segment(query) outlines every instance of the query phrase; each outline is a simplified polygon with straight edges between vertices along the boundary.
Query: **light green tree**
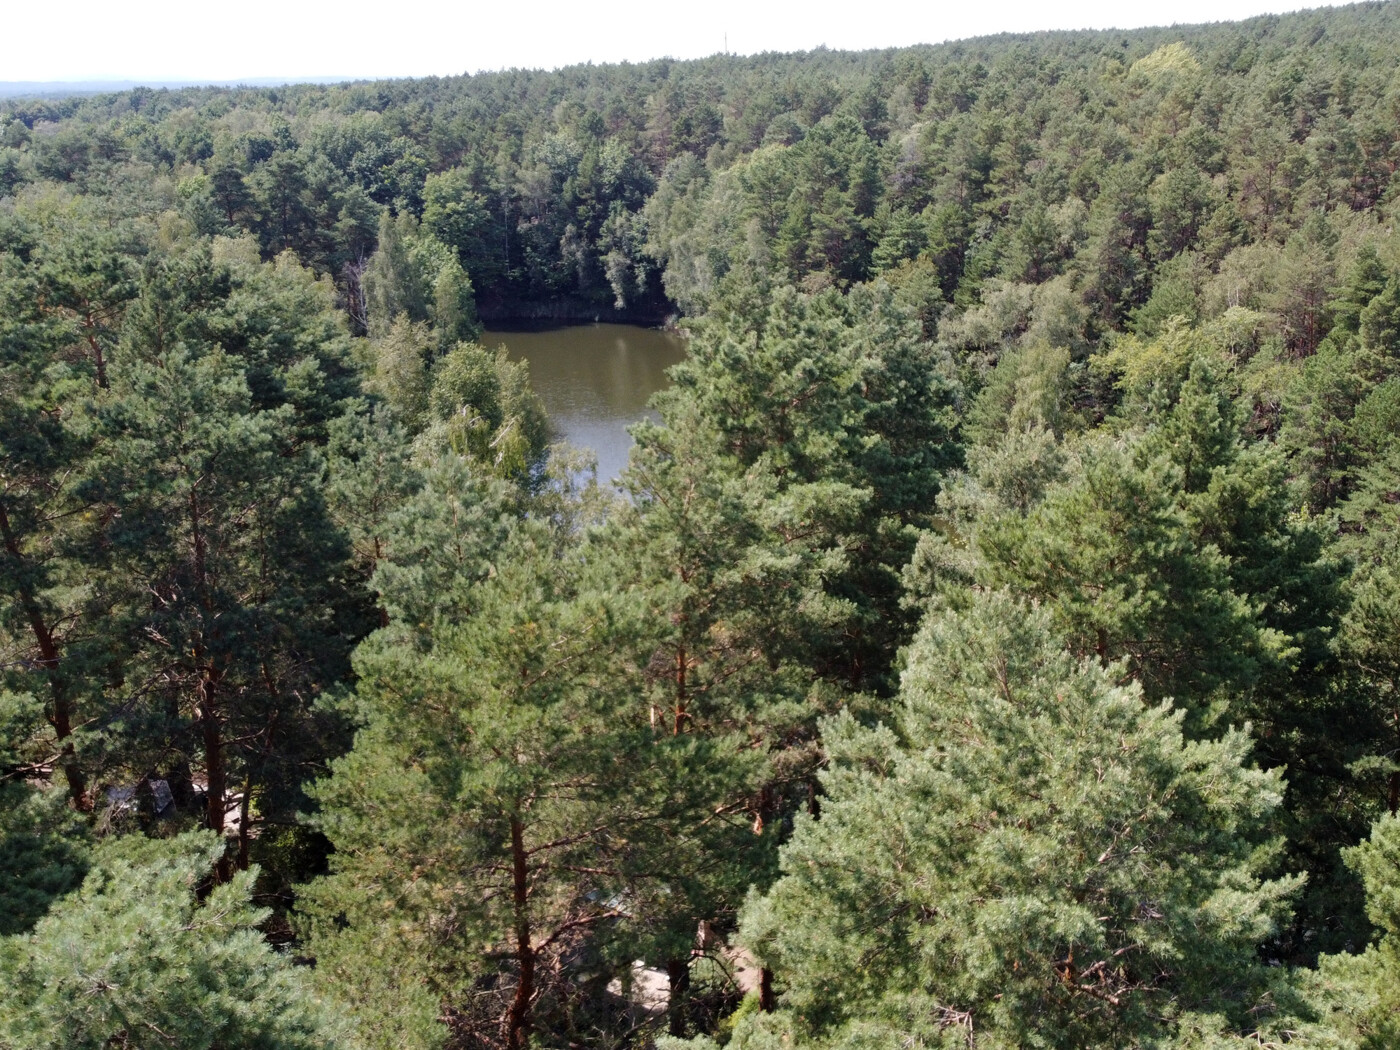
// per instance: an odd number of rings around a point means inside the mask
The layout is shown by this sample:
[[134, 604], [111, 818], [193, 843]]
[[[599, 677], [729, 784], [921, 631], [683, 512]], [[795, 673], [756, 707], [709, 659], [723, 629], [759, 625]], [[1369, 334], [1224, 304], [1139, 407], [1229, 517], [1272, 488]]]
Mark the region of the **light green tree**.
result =
[[464, 455], [497, 476], [527, 483], [537, 479], [542, 468], [548, 442], [548, 426], [543, 404], [530, 386], [528, 362], [511, 362], [502, 346], [493, 353], [474, 343], [460, 343], [437, 363], [433, 371], [429, 402], [432, 417], [441, 425], [440, 439], [458, 455]]
[[887, 723], [867, 728], [846, 715], [824, 722], [823, 738], [831, 758], [820, 820], [802, 817], [782, 855], [783, 876], [766, 895], [753, 897], [743, 915], [743, 938], [775, 974], [781, 1010], [739, 1025], [734, 1045], [747, 1048], [800, 1044], [852, 1046], [903, 1045], [1062, 1048], [1158, 1046], [1187, 1029], [1252, 1031], [1266, 1019], [1269, 981], [1255, 947], [1274, 931], [1302, 879], [1262, 877], [1276, 844], [1268, 825], [1284, 790], [1280, 775], [1247, 767], [1248, 735], [1234, 730], [1216, 742], [1186, 742], [1180, 712], [1144, 703], [1140, 688], [1121, 684], [1122, 670], [1067, 655], [1048, 611], [992, 592], [975, 599], [966, 611], [933, 614], [909, 651], [900, 697]]
[[428, 423], [428, 400], [431, 387], [430, 366], [436, 351], [436, 341], [426, 322], [411, 322], [407, 314], [399, 314], [385, 330], [371, 341], [373, 353], [372, 374], [367, 377], [366, 387], [385, 401], [405, 428], [412, 434], [420, 432]]
[[106, 841], [95, 852], [81, 888], [59, 899], [29, 933], [0, 938], [0, 978], [7, 992], [0, 1001], [0, 1045], [17, 1050], [99, 1050], [117, 1046], [154, 1050], [212, 1050], [232, 1046], [261, 1050], [323, 1050], [354, 1045], [348, 1032], [311, 991], [304, 972], [270, 947], [257, 927], [268, 913], [250, 904], [254, 872], [240, 873], [234, 880], [204, 892], [224, 844], [207, 832], [192, 832], [164, 842], [131, 836]]
[[1303, 1038], [1341, 1050], [1380, 1050], [1400, 1044], [1400, 939], [1400, 819], [1392, 813], [1375, 823], [1369, 839], [1345, 851], [1346, 861], [1365, 885], [1367, 914], [1379, 933], [1378, 939], [1359, 954], [1341, 954], [1321, 956], [1316, 974], [1305, 974], [1307, 992], [1317, 1011], [1317, 1022], [1302, 1031]]

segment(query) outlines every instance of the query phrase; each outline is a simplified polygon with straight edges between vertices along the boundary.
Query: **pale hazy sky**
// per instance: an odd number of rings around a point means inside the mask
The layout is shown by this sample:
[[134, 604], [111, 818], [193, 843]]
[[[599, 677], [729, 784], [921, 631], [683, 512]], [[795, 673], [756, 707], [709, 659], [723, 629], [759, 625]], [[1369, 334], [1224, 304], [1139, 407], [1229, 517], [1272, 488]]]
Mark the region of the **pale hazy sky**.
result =
[[52, 5], [26, 0], [8, 0], [0, 46], [0, 81], [125, 79], [188, 80], [318, 76], [379, 77], [455, 74], [512, 67], [550, 68], [580, 62], [642, 61], [658, 57], [693, 58], [728, 50], [742, 54], [826, 47], [852, 49], [931, 43], [991, 33], [1060, 28], [1120, 28], [1231, 20], [1319, 5], [1276, 0], [1141, 0], [1137, 3], [1083, 0], [1036, 4], [1027, 0], [935, 0], [923, 3], [859, 0], [774, 3], [757, 0], [628, 0], [589, 3], [527, 0], [443, 4], [424, 0], [343, 0], [313, 4], [302, 0], [125, 0], [61, 0]]

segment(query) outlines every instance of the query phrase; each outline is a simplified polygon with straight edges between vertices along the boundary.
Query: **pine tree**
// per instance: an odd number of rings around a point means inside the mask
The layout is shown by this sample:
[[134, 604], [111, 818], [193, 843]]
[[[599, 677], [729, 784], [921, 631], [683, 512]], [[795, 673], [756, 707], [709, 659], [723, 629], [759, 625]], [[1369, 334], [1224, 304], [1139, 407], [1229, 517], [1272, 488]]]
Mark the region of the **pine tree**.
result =
[[1246, 597], [1232, 590], [1228, 562], [1215, 546], [1197, 542], [1179, 501], [1180, 474], [1174, 464], [1145, 456], [1139, 461], [1130, 447], [1100, 437], [1079, 447], [1082, 471], [1047, 489], [1044, 499], [1025, 515], [1005, 514], [978, 523], [975, 546], [985, 561], [976, 579], [1045, 601], [1076, 653], [1109, 662], [1125, 658], [1151, 698], [1175, 697], [1186, 706], [1206, 704], [1218, 690], [1241, 689], [1256, 680], [1261, 662], [1272, 658], [1282, 640], [1258, 624]]
[[372, 340], [373, 354], [372, 374], [367, 377], [366, 387], [389, 405], [395, 416], [411, 434], [418, 434], [428, 424], [428, 400], [431, 387], [431, 363], [436, 351], [436, 342], [427, 323], [411, 323], [406, 314], [400, 314], [382, 334]]
[[394, 621], [357, 653], [358, 707], [366, 721], [353, 750], [314, 792], [322, 810], [316, 823], [336, 846], [331, 875], [307, 888], [304, 903], [319, 978], [343, 1000], [360, 1004], [375, 1045], [430, 1045], [445, 1034], [457, 1045], [525, 1046], [532, 1036], [561, 1040], [608, 1015], [607, 978], [644, 950], [653, 911], [666, 908], [693, 867], [691, 830], [713, 814], [696, 801], [710, 799], [704, 743], [657, 733], [647, 722], [637, 685], [638, 665], [658, 627], [634, 590], [617, 588], [606, 560], [576, 552], [560, 556], [546, 528], [526, 521], [515, 526], [500, 549], [479, 548], [491, 571], [459, 570], [452, 607], [434, 604], [441, 589], [428, 577], [390, 569], [413, 548], [400, 540], [382, 573]]
[[636, 500], [598, 541], [620, 561], [624, 576], [643, 587], [657, 622], [666, 628], [645, 666], [646, 719], [655, 732], [702, 744], [689, 774], [710, 782], [712, 819], [702, 842], [703, 855], [684, 871], [671, 905], [651, 928], [672, 983], [671, 1031], [679, 1035], [686, 1023], [679, 1008], [689, 973], [691, 941], [701, 920], [729, 929], [749, 880], [768, 877], [783, 813], [808, 801], [819, 756], [814, 746], [814, 719], [838, 700], [812, 683], [812, 671], [801, 659], [809, 644], [844, 619], [845, 609], [822, 594], [822, 575], [841, 566], [840, 556], [807, 542], [847, 493], [834, 486], [782, 486], [759, 466], [747, 468], [715, 450], [713, 430], [687, 406], [671, 404], [665, 429], [646, 422], [633, 429], [638, 442], [625, 478]]
[[1054, 631], [1050, 612], [992, 592], [974, 600], [966, 612], [933, 614], [909, 652], [901, 693], [889, 722], [869, 729], [846, 715], [824, 722], [823, 738], [832, 760], [820, 819], [802, 818], [782, 852], [783, 878], [745, 908], [743, 938], [774, 972], [781, 1011], [751, 1018], [735, 1034], [735, 1046], [874, 1045], [896, 1038], [937, 1046], [975, 1038], [979, 1046], [1153, 1046], [1196, 1024], [1255, 1030], [1269, 985], [1255, 946], [1274, 931], [1301, 879], [1262, 879], [1272, 848], [1268, 823], [1282, 796], [1281, 776], [1246, 767], [1249, 740], [1237, 731], [1211, 743], [1188, 743], [1182, 737], [1182, 713], [1146, 704], [1138, 687], [1120, 685], [1122, 670], [1069, 656]]
[[326, 494], [327, 508], [351, 541], [355, 558], [367, 579], [387, 555], [388, 519], [422, 487], [421, 473], [412, 465], [408, 437], [387, 406], [367, 406], [361, 411], [350, 411], [332, 424], [326, 450], [328, 474]]
[[1395, 1045], [1400, 1038], [1400, 927], [1400, 821], [1393, 812], [1375, 823], [1368, 839], [1345, 851], [1346, 862], [1365, 884], [1367, 914], [1380, 936], [1360, 953], [1322, 956], [1316, 973], [1305, 975], [1305, 988], [1318, 1013], [1317, 1022], [1302, 1029], [1301, 1037], [1344, 1050], [1376, 1050]]
[[906, 314], [889, 287], [862, 288], [845, 298], [830, 292], [806, 296], [786, 287], [764, 296], [736, 282], [695, 332], [687, 361], [677, 371], [675, 389], [657, 400], [664, 419], [674, 409], [678, 426], [695, 428], [697, 439], [711, 443], [715, 456], [732, 457], [736, 468], [773, 478], [776, 508], [785, 498], [810, 512], [807, 521], [789, 515], [788, 536], [834, 559], [824, 573], [827, 602], [846, 606], [848, 619], [827, 639], [812, 635], [807, 660], [824, 674], [860, 688], [882, 688], [897, 649], [913, 628], [900, 603], [900, 573], [916, 543], [918, 526], [926, 523], [944, 472], [959, 460], [948, 415], [953, 393], [935, 365], [917, 322]]
[[[122, 631], [137, 641], [125, 680], [127, 744], [136, 767], [197, 757], [206, 785], [206, 827], [223, 832], [232, 795], [241, 794], [240, 863], [246, 867], [251, 807], [294, 809], [301, 765], [328, 744], [311, 704], [320, 688], [338, 677], [357, 629], [355, 603], [340, 575], [349, 547], [328, 516], [320, 493], [321, 459], [309, 448], [296, 446], [291, 412], [257, 412], [238, 362], [217, 350], [192, 353], [182, 345], [147, 362], [125, 362], [108, 415], [109, 444], [100, 469], [102, 501], [116, 510], [107, 534], [114, 570], [132, 586]], [[146, 719], [158, 727], [153, 735], [141, 727]]]
[[88, 867], [88, 831], [80, 815], [68, 806], [65, 790], [36, 783], [51, 759], [53, 747], [43, 730], [43, 705], [29, 695], [0, 691], [0, 937], [28, 932], [56, 898], [78, 887]]
[[111, 670], [104, 681], [103, 761], [120, 780], [166, 772], [182, 806], [192, 804], [195, 773], [205, 783], [204, 824], [218, 832], [225, 828], [232, 796], [240, 795], [238, 864], [247, 867], [253, 823], [270, 815], [289, 817], [300, 804], [299, 786], [315, 763], [337, 747], [338, 722], [313, 711], [316, 696], [344, 672], [349, 648], [367, 626], [368, 605], [347, 574], [348, 545], [327, 513], [322, 494], [325, 467], [317, 447], [359, 387], [347, 363], [344, 325], [335, 319], [328, 291], [288, 258], [268, 266], [246, 256], [235, 242], [177, 250], [149, 259], [140, 297], [129, 309], [110, 384], [93, 413], [100, 452], [85, 463], [76, 489], [102, 511], [99, 543], [84, 569], [112, 593], [103, 627]]
[[203, 1050], [232, 1046], [276, 1050], [354, 1046], [344, 1027], [311, 993], [303, 973], [270, 948], [257, 928], [268, 913], [249, 904], [254, 873], [247, 872], [205, 894], [206, 882], [222, 851], [222, 843], [208, 833], [192, 832], [162, 843], [131, 835], [107, 841], [98, 849], [81, 888], [57, 901], [30, 933], [0, 938], [0, 975], [7, 992], [0, 1004], [0, 1043], [15, 1050], [99, 1050], [114, 1046]]
[[94, 569], [105, 512], [79, 484], [101, 436], [90, 407], [109, 385], [114, 332], [129, 294], [129, 261], [118, 253], [112, 236], [82, 229], [26, 232], [15, 253], [0, 257], [0, 516], [0, 591], [5, 597], [0, 626], [4, 681], [15, 689], [45, 697], [45, 716], [60, 750], [57, 763], [76, 809], [91, 809], [91, 758], [80, 753], [81, 730], [102, 714], [101, 682], [111, 671], [114, 644], [100, 628], [111, 601], [110, 589]]

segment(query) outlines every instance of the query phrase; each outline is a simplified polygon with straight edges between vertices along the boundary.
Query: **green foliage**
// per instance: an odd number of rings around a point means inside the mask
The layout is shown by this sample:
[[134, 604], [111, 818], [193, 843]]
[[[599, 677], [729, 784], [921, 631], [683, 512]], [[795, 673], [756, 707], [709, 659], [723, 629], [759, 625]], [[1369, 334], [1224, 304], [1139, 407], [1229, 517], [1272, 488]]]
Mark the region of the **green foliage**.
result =
[[[556, 559], [539, 527], [518, 525], [496, 559], [497, 572], [468, 591], [469, 613], [434, 622], [423, 653], [398, 643], [395, 629], [361, 649], [359, 700], [369, 719], [354, 748], [316, 792], [324, 813], [316, 822], [337, 845], [330, 876], [308, 888], [305, 902], [321, 980], [346, 1002], [362, 1003], [377, 1045], [397, 1038], [400, 1005], [420, 1040], [433, 1001], [441, 1001], [457, 1039], [499, 1038], [515, 1046], [532, 1030], [557, 1039], [607, 1010], [602, 984], [570, 976], [563, 959], [600, 950], [611, 959], [633, 959], [637, 938], [695, 868], [688, 856], [700, 814], [709, 814], [703, 744], [654, 732], [625, 682], [657, 628], [638, 592], [608, 587], [607, 567], [573, 555]], [[422, 873], [410, 886], [396, 874], [406, 864]]]
[[0, 1008], [0, 1042], [17, 1050], [32, 1048], [176, 1047], [194, 1050], [232, 1045], [273, 1050], [353, 1045], [340, 1024], [310, 991], [303, 974], [269, 947], [256, 927], [267, 915], [249, 903], [254, 873], [246, 872], [204, 894], [200, 891], [224, 846], [207, 833], [190, 833], [164, 843], [129, 837], [100, 846], [81, 888], [58, 901], [29, 934], [0, 938], [0, 972], [8, 992]]
[[[95, 495], [115, 512], [106, 532], [111, 567], [129, 586], [118, 622], [131, 648], [124, 671], [137, 696], [126, 704], [121, 725], [130, 725], [132, 753], [124, 757], [139, 768], [159, 761], [162, 749], [201, 754], [206, 770], [208, 826], [222, 829], [227, 795], [236, 781], [272, 813], [296, 808], [296, 779], [286, 773], [327, 746], [336, 729], [311, 711], [321, 684], [344, 674], [349, 647], [360, 630], [357, 602], [343, 578], [349, 545], [330, 519], [319, 489], [323, 463], [312, 446], [298, 443], [292, 406], [259, 411], [247, 372], [237, 358], [216, 348], [180, 343], [165, 349], [142, 342], [124, 359], [104, 421], [110, 437], [89, 481]], [[279, 748], [268, 745], [271, 724], [287, 734]]]
[[1379, 565], [1371, 567], [1352, 582], [1349, 607], [1339, 635], [1339, 646], [1344, 662], [1359, 679], [1353, 686], [1360, 695], [1352, 702], [1369, 716], [1370, 732], [1365, 740], [1364, 755], [1355, 761], [1355, 768], [1380, 782], [1372, 796], [1376, 803], [1382, 801], [1393, 815], [1400, 807], [1400, 648], [1395, 644], [1400, 623], [1400, 578], [1396, 572], [1396, 556], [1391, 552]]
[[980, 446], [992, 446], [1001, 436], [1039, 429], [1064, 432], [1071, 422], [1068, 417], [1070, 353], [1042, 343], [1024, 347], [1003, 356], [989, 375], [975, 402], [966, 414], [964, 428], [970, 442]]
[[430, 372], [431, 359], [436, 349], [436, 341], [426, 323], [412, 323], [406, 313], [399, 313], [384, 334], [372, 341], [373, 368], [367, 384], [370, 390], [384, 400], [411, 433], [417, 433], [423, 429], [428, 419], [428, 399], [431, 385]]
[[471, 174], [461, 167], [427, 176], [423, 189], [424, 199], [423, 224], [439, 242], [454, 250], [463, 269], [484, 284], [494, 283], [503, 277], [506, 266], [505, 253], [505, 232], [487, 200], [477, 191]]
[[1246, 599], [1231, 588], [1227, 560], [1214, 545], [1201, 545], [1191, 530], [1180, 500], [1181, 475], [1169, 460], [1143, 456], [1117, 442], [1100, 439], [1077, 447], [1079, 463], [1067, 471], [1068, 479], [1048, 485], [1041, 500], [1024, 513], [1002, 513], [980, 520], [972, 541], [981, 559], [973, 577], [988, 586], [1008, 587], [1046, 603], [1074, 652], [1112, 662], [1125, 658], [1151, 698], [1175, 697], [1190, 708], [1207, 702], [1218, 690], [1247, 688], [1258, 677], [1261, 661], [1273, 658], [1282, 642], [1261, 627]]
[[348, 412], [331, 425], [327, 447], [328, 477], [326, 491], [327, 509], [351, 541], [355, 559], [368, 574], [387, 555], [388, 519], [421, 487], [422, 478], [412, 463], [406, 433], [394, 419], [391, 409], [383, 406]]
[[379, 223], [378, 248], [366, 268], [363, 279], [366, 304], [366, 326], [372, 336], [381, 337], [404, 317], [408, 322], [432, 325], [439, 348], [446, 348], [459, 341], [476, 339], [480, 333], [471, 281], [458, 258], [446, 246], [421, 229], [411, 214], [400, 214], [396, 217], [384, 212]]
[[1304, 363], [1287, 393], [1285, 404], [1287, 414], [1281, 440], [1293, 451], [1308, 485], [1309, 496], [1317, 506], [1329, 506], [1349, 493], [1351, 476], [1358, 463], [1350, 426], [1356, 407], [1366, 395], [1367, 385], [1356, 352], [1340, 351], [1330, 346], [1325, 346]]
[[[932, 367], [919, 327], [882, 283], [841, 296], [829, 291], [807, 296], [788, 287], [773, 291], [771, 301], [746, 301], [737, 288], [694, 333], [689, 358], [676, 372], [676, 390], [658, 399], [664, 419], [710, 445], [710, 455], [732, 460], [726, 470], [771, 477], [776, 499], [786, 504], [781, 531], [812, 551], [826, 550], [826, 608], [810, 605], [815, 630], [809, 630], [810, 662], [859, 686], [880, 682], [911, 625], [899, 608], [899, 571], [914, 547], [917, 526], [925, 522], [944, 471], [958, 460], [949, 417], [951, 387]], [[815, 625], [823, 617], [843, 638], [823, 641]]]
[[[1207, 26], [993, 38], [878, 53], [819, 52], [262, 90], [203, 88], [0, 101], [0, 890], [5, 1045], [333, 1045], [301, 978], [310, 975], [376, 1046], [641, 1045], [689, 1036], [756, 1047], [820, 1043], [1219, 1047], [1282, 1040], [1345, 1047], [1393, 1043], [1388, 883], [1397, 768], [1400, 245], [1394, 233], [1396, 7], [1371, 4]], [[553, 448], [525, 366], [477, 345], [483, 317], [661, 319], [685, 313], [691, 353], [636, 434], [623, 500], [589, 480], [585, 453]], [[724, 938], [752, 885], [747, 931], [776, 972], [743, 1007]], [[666, 1009], [637, 1003], [636, 959], [665, 972]], [[264, 943], [300, 937], [315, 974], [291, 970]], [[226, 851], [177, 835], [196, 821], [221, 831], [238, 817]], [[247, 870], [261, 857], [267, 918], [246, 907]]]
[[76, 887], [86, 872], [88, 860], [87, 830], [77, 815], [67, 808], [64, 790], [37, 788], [28, 782], [42, 765], [45, 750], [41, 733], [42, 705], [27, 695], [0, 692], [0, 937], [28, 932], [46, 911], [53, 900]]
[[0, 936], [28, 933], [56, 899], [78, 886], [88, 866], [86, 828], [67, 807], [63, 791], [35, 790], [8, 782], [0, 787], [0, 910]]
[[1359, 954], [1324, 956], [1306, 988], [1323, 1022], [1304, 1034], [1320, 1040], [1333, 1039], [1327, 1045], [1366, 1050], [1393, 1045], [1400, 1036], [1400, 1003], [1396, 1000], [1397, 979], [1400, 975], [1400, 899], [1400, 823], [1393, 814], [1375, 823], [1368, 840], [1346, 851], [1347, 863], [1359, 874], [1365, 886], [1367, 913], [1381, 934], [1378, 941]]
[[420, 631], [429, 631], [439, 618], [453, 622], [471, 611], [471, 589], [491, 575], [498, 553], [509, 534], [515, 509], [513, 488], [474, 469], [464, 457], [449, 453], [439, 457], [422, 472], [419, 487], [384, 520], [381, 550], [373, 583], [391, 617]]
[[993, 593], [975, 600], [965, 613], [933, 614], [909, 652], [902, 688], [889, 723], [866, 729], [847, 716], [823, 724], [831, 761], [820, 820], [801, 819], [782, 855], [784, 875], [765, 896], [752, 898], [744, 914], [744, 939], [775, 972], [782, 1010], [739, 1026], [733, 1046], [765, 1046], [778, 1030], [795, 1042], [862, 1046], [896, 1037], [945, 1046], [975, 1030], [980, 1045], [1054, 1047], [1154, 1045], [1197, 1014], [1218, 1015], [1244, 1030], [1254, 1029], [1269, 983], [1254, 947], [1276, 928], [1301, 880], [1262, 878], [1271, 849], [1268, 820], [1282, 798], [1281, 778], [1244, 765], [1250, 742], [1239, 732], [1207, 744], [1184, 741], [1179, 711], [1145, 705], [1138, 689], [1117, 684], [1120, 671], [1070, 657], [1053, 633], [1050, 613]]
[[547, 422], [542, 402], [530, 388], [527, 362], [510, 362], [503, 346], [493, 354], [476, 344], [461, 343], [439, 361], [434, 370], [429, 400], [432, 415], [444, 426], [443, 440], [455, 453], [472, 459], [499, 477], [528, 481], [537, 476], [542, 468], [547, 442]]

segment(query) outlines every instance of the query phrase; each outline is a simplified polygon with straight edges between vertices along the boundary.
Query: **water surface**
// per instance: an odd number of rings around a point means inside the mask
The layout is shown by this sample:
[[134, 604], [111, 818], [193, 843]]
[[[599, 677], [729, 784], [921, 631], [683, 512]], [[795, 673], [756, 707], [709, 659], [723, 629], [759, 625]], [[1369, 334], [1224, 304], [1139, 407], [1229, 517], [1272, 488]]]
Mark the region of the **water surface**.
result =
[[615, 324], [594, 324], [562, 327], [509, 330], [487, 330], [481, 342], [491, 348], [504, 343], [512, 360], [528, 359], [532, 385], [542, 399], [556, 437], [593, 450], [598, 457], [598, 477], [603, 482], [616, 478], [626, 466], [632, 440], [625, 427], [647, 416], [646, 403], [652, 394], [668, 385], [665, 370], [685, 357], [684, 337], [662, 330]]

